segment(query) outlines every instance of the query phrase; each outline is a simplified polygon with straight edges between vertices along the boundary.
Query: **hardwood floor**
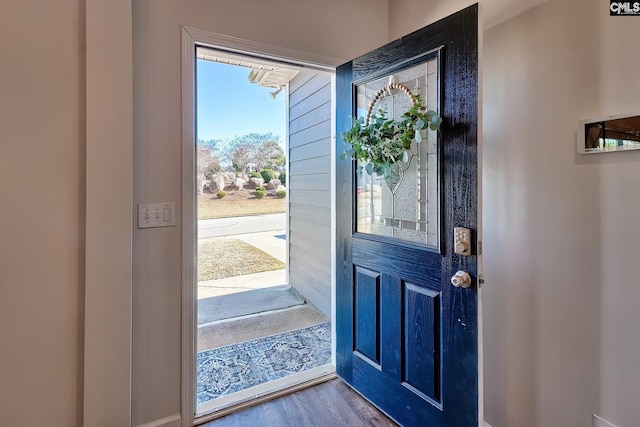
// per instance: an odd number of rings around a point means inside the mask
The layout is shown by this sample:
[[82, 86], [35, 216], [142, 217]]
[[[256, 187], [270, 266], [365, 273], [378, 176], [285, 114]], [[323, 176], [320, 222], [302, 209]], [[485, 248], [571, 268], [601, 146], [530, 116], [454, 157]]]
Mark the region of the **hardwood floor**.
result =
[[201, 427], [353, 427], [375, 427], [379, 426], [394, 427], [398, 425], [346, 385], [338, 378], [325, 383], [287, 395], [204, 424]]

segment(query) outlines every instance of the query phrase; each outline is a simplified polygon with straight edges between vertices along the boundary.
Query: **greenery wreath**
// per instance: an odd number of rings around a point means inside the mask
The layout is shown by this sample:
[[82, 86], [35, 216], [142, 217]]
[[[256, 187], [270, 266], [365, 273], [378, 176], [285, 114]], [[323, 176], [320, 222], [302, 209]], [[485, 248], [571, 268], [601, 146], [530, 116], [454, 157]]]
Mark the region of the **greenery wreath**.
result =
[[[420, 96], [412, 93], [409, 88], [401, 84], [391, 83], [378, 91], [369, 106], [366, 118], [354, 119], [352, 128], [341, 135], [344, 142], [351, 146], [343, 155], [365, 163], [364, 169], [369, 174], [375, 173], [386, 178], [397, 175], [400, 164], [409, 162], [412, 156], [411, 145], [414, 140], [419, 143], [423, 140], [420, 131], [428, 126], [432, 130], [437, 130], [443, 120], [434, 110], [427, 110]], [[379, 110], [377, 115], [373, 113], [373, 108], [382, 95], [392, 89], [397, 89], [405, 93], [412, 101], [412, 106], [404, 113], [398, 121], [387, 117], [383, 110]]]

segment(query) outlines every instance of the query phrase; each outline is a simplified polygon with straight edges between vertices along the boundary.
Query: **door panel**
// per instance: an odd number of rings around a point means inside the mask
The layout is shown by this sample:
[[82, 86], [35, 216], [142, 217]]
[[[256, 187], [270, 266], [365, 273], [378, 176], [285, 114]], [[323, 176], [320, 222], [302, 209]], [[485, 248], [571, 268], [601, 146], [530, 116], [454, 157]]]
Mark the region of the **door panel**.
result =
[[354, 335], [355, 339], [354, 351], [358, 352], [363, 357], [369, 360], [373, 365], [380, 365], [380, 281], [381, 277], [379, 273], [360, 267], [356, 267], [355, 282], [354, 291], [355, 311], [354, 315], [355, 323]]
[[440, 292], [406, 282], [402, 283], [403, 297], [402, 313], [403, 319], [402, 345], [401, 352], [405, 356], [402, 383], [414, 388], [415, 391], [438, 401], [440, 397], [439, 361], [440, 349], [439, 336]]
[[[337, 136], [351, 127], [350, 117], [361, 116], [367, 101], [391, 77], [420, 93], [430, 109], [437, 109], [444, 120], [439, 131], [424, 135], [425, 141], [411, 147], [415, 156], [408, 163], [413, 169], [403, 175], [405, 190], [379, 178], [360, 175], [356, 163], [340, 157], [336, 164], [337, 214], [337, 373], [349, 384], [401, 424], [408, 426], [449, 427], [478, 425], [478, 387], [477, 290], [475, 285], [468, 289], [452, 287], [449, 279], [458, 270], [465, 270], [477, 282], [477, 245], [473, 242], [470, 257], [454, 254], [453, 227], [466, 227], [477, 233], [478, 24], [478, 9], [475, 5], [341, 66], [337, 71]], [[381, 103], [394, 116], [405, 107], [390, 90]], [[336, 152], [341, 153], [347, 148], [338, 137]], [[415, 78], [415, 89], [409, 85]]]

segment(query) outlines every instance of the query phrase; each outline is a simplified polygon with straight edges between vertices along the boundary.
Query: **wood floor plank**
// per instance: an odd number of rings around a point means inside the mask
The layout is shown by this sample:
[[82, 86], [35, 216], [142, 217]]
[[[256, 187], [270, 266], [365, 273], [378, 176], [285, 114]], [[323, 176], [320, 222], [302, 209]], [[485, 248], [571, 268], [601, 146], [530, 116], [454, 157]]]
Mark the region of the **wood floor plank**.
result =
[[314, 420], [314, 413], [307, 407], [306, 402], [301, 402], [299, 391], [289, 396], [285, 399], [280, 399], [278, 403], [279, 403], [282, 409], [282, 414], [284, 418], [283, 424], [290, 425], [316, 425], [318, 420]]
[[340, 388], [345, 392], [353, 392], [344, 383], [339, 383], [332, 387], [325, 387], [318, 390], [318, 397], [322, 407], [326, 408], [327, 413], [331, 415], [333, 419], [332, 425], [343, 425], [347, 419], [350, 424], [355, 424], [353, 420], [367, 421], [361, 419], [354, 407], [341, 397]]
[[394, 422], [345, 384], [339, 379], [335, 379], [270, 401], [226, 416], [203, 425], [203, 427], [334, 427], [397, 427]]
[[272, 400], [261, 405], [262, 413], [260, 417], [260, 423], [255, 425], [262, 425], [266, 427], [279, 427], [281, 424], [281, 418], [282, 414], [280, 406], [276, 400]]
[[398, 425], [380, 411], [356, 392], [343, 383], [341, 387], [336, 387], [336, 392], [340, 395], [336, 398], [343, 401], [350, 407], [351, 407], [358, 418], [363, 425], [381, 427], [394, 427]]
[[321, 408], [325, 409], [325, 413], [328, 419], [326, 424], [333, 425], [338, 424], [352, 417], [352, 409], [345, 405], [345, 401], [332, 399], [332, 396], [335, 395], [335, 387], [324, 387], [317, 390], [317, 398]]

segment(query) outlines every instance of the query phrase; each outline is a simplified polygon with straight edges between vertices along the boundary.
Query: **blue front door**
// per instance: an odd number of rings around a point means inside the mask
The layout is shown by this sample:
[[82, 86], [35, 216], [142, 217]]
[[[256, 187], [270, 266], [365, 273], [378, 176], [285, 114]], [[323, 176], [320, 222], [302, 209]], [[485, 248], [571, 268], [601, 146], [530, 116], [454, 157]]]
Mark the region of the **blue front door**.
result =
[[[337, 69], [337, 136], [352, 128], [352, 118], [384, 110], [386, 117], [399, 119], [418, 95], [429, 109], [437, 110], [444, 120], [438, 131], [424, 130], [388, 176], [372, 174], [372, 169], [345, 156], [337, 155], [337, 372], [347, 383], [402, 425], [437, 427], [478, 426], [478, 328], [477, 297], [478, 271], [478, 165], [478, 4], [351, 61]], [[470, 287], [452, 286], [452, 277], [459, 271], [469, 274]], [[337, 153], [347, 152], [349, 148], [337, 137]], [[463, 236], [457, 226], [469, 230], [470, 240]]]

